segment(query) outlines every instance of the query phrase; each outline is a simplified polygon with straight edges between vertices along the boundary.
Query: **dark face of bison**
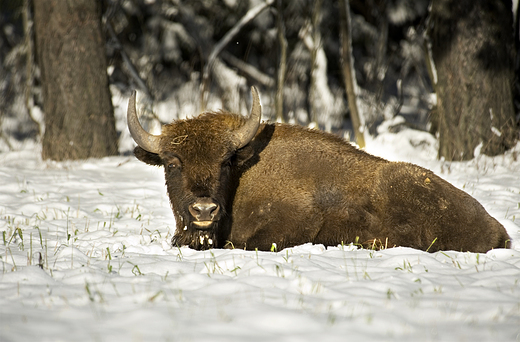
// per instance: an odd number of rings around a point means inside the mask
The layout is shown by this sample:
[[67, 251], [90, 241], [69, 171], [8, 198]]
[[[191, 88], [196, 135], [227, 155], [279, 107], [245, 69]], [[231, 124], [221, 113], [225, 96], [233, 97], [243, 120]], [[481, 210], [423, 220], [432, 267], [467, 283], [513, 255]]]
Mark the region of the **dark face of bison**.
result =
[[127, 116], [130, 133], [138, 145], [134, 152], [137, 158], [148, 164], [164, 166], [167, 189], [171, 204], [177, 223], [177, 229], [172, 241], [173, 245], [187, 245], [195, 249], [205, 249], [224, 246], [218, 246], [219, 228], [226, 219], [236, 182], [232, 172], [252, 156], [252, 150], [248, 145], [257, 132], [261, 117], [261, 107], [257, 90], [252, 87], [253, 103], [250, 118], [246, 119], [241, 116], [227, 113], [205, 113], [194, 119], [182, 120], [163, 126], [161, 135], [155, 136], [146, 132], [139, 123], [135, 107], [135, 91], [130, 99]]

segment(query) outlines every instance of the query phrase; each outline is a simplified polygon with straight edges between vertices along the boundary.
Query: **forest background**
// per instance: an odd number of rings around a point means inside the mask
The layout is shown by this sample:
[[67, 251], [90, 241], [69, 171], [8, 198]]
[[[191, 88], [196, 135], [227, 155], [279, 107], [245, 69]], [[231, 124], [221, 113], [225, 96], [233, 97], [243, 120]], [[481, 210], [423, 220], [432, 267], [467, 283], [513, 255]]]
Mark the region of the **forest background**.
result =
[[[41, 142], [43, 159], [78, 159], [129, 152], [117, 144], [122, 129], [115, 129], [111, 99], [116, 95], [128, 96], [133, 88], [145, 94], [143, 101], [147, 110], [143, 120], [146, 127], [197, 114], [203, 110], [223, 108], [235, 112], [247, 113], [250, 85], [258, 86], [263, 96], [264, 119], [302, 124], [331, 131], [356, 141], [361, 147], [366, 134], [376, 136], [379, 124], [399, 115], [405, 119], [389, 129], [396, 132], [405, 126], [431, 132], [439, 139], [439, 157], [449, 160], [473, 159], [475, 149], [489, 155], [501, 154], [517, 143], [520, 117], [518, 1], [426, 0], [313, 1], [303, 0], [230, 0], [212, 1], [150, 0], [58, 1], [0, 0], [0, 150], [18, 150], [31, 141]], [[160, 118], [153, 112], [161, 104], [168, 107], [169, 117]]]

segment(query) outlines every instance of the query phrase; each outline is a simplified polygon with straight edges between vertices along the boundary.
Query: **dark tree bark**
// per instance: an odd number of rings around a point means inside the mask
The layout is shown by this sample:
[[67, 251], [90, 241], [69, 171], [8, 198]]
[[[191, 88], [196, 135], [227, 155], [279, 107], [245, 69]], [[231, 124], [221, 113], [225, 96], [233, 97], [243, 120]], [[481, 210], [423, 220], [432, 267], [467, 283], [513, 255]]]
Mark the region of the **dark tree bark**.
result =
[[57, 160], [94, 158], [117, 154], [117, 136], [108, 82], [104, 35], [101, 28], [101, 2], [90, 0], [65, 1], [61, 0], [37, 0], [33, 2], [37, 60], [40, 67], [43, 93], [45, 131], [42, 141], [42, 158]]
[[512, 93], [514, 75], [513, 62], [513, 24], [511, 0], [433, 0], [431, 11], [431, 23], [429, 31], [432, 44], [432, 52], [437, 78], [434, 82], [437, 95], [437, 118], [439, 138], [439, 157], [443, 157], [447, 160], [466, 160], [474, 157], [474, 149], [482, 142], [481, 152], [491, 156], [500, 154], [514, 145], [517, 138]]

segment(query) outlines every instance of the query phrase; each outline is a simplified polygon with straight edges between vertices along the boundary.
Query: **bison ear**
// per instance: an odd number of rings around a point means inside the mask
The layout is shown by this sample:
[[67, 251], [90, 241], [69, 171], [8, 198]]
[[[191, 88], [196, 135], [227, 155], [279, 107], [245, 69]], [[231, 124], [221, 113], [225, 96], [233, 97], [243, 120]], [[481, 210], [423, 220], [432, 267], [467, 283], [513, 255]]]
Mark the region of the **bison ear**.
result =
[[234, 161], [236, 165], [241, 166], [249, 160], [254, 154], [254, 150], [249, 144], [244, 147], [236, 151]]
[[158, 166], [162, 166], [162, 161], [158, 154], [152, 153], [145, 150], [138, 146], [134, 148], [134, 154], [136, 158], [145, 163], [151, 165]]

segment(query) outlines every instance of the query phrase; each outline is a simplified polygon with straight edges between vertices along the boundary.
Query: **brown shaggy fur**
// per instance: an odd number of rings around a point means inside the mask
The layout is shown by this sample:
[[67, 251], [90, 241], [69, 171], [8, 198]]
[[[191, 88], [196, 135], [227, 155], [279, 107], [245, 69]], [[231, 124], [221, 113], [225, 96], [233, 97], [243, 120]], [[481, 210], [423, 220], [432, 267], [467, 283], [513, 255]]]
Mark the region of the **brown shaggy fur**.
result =
[[[244, 124], [245, 119], [238, 115], [223, 112], [205, 114], [193, 119], [178, 121], [163, 127], [160, 154], [154, 154], [137, 147], [134, 152], [137, 158], [149, 164], [164, 166], [167, 189], [178, 227], [171, 243], [199, 249], [228, 247], [265, 250], [270, 250], [274, 242], [279, 249], [309, 242], [327, 245], [356, 242], [366, 247], [383, 247], [406, 246], [429, 251], [446, 250], [485, 252], [493, 248], [510, 247], [509, 237], [502, 225], [489, 215], [476, 200], [424, 168], [412, 164], [390, 162], [363, 152], [336, 136], [322, 132], [284, 124], [262, 124], [253, 140], [236, 152], [230, 138], [231, 132]], [[221, 207], [217, 223], [206, 231], [192, 226], [188, 206], [200, 197], [210, 198]]]

